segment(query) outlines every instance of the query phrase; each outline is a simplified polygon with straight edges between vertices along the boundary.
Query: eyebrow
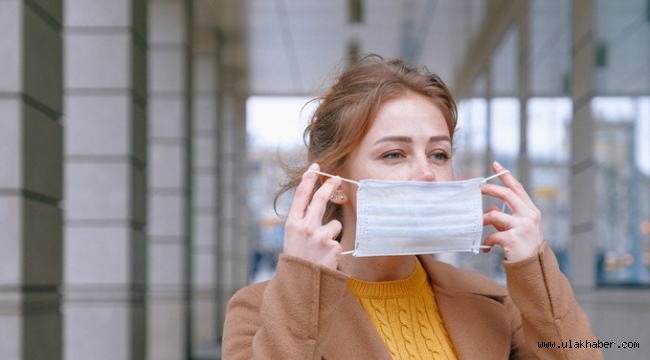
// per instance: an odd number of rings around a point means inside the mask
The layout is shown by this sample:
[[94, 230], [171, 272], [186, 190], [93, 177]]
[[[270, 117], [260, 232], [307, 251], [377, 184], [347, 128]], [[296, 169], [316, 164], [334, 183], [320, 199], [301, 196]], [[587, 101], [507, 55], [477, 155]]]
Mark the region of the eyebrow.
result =
[[[410, 143], [413, 141], [411, 137], [403, 136], [388, 136], [381, 138], [374, 143], [374, 145], [384, 142], [399, 142]], [[451, 143], [451, 139], [445, 135], [439, 135], [437, 136], [430, 137], [428, 143], [432, 143], [437, 142], [446, 141]]]

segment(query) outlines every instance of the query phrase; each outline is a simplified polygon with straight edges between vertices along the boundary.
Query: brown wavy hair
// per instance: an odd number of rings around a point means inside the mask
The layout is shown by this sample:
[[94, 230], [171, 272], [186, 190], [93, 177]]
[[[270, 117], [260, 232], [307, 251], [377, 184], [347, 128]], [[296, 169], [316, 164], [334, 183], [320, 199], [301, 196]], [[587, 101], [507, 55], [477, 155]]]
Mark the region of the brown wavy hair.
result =
[[[450, 91], [438, 75], [429, 72], [426, 68], [420, 69], [407, 66], [401, 59], [387, 60], [375, 54], [362, 58], [352, 67], [343, 72], [325, 95], [311, 100], [319, 103], [303, 135], [307, 151], [307, 163], [296, 168], [281, 162], [287, 176], [287, 181], [282, 184], [275, 197], [275, 207], [280, 196], [297, 187], [310, 164], [318, 162], [323, 172], [334, 174], [342, 167], [348, 156], [370, 129], [373, 120], [381, 105], [387, 101], [405, 95], [408, 91], [423, 95], [441, 110], [447, 123], [452, 141], [457, 121], [457, 110], [455, 102]], [[325, 224], [333, 219], [342, 220], [340, 206], [329, 202], [323, 220]], [[323, 184], [317, 182], [314, 192]]]

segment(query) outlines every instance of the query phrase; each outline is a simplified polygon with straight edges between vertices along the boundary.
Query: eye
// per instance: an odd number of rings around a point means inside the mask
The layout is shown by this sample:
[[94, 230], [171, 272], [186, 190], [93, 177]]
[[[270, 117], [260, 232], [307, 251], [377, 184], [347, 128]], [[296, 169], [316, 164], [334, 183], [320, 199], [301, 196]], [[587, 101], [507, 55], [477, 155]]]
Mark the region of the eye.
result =
[[383, 155], [383, 158], [388, 159], [399, 159], [403, 157], [401, 153], [400, 152], [394, 151], [395, 152], [390, 152]]
[[430, 156], [432, 159], [440, 161], [444, 161], [449, 159], [449, 155], [447, 153], [443, 152], [436, 152]]

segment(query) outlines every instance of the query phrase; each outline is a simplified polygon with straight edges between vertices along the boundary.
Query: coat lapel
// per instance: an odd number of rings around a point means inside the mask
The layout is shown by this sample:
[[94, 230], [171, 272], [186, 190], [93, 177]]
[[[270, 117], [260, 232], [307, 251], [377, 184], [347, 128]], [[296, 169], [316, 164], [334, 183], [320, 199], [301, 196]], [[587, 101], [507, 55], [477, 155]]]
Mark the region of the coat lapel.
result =
[[464, 294], [450, 294], [439, 288], [433, 288], [440, 313], [453, 344], [460, 359], [508, 359], [511, 343], [510, 325], [505, 309], [495, 301], [478, 295]]
[[339, 309], [335, 314], [328, 332], [323, 338], [328, 339], [328, 341], [323, 347], [322, 354], [324, 359], [352, 359], [393, 360], [392, 356], [363, 308], [354, 294], [350, 291], [346, 291], [343, 296]]
[[440, 314], [458, 355], [459, 359], [508, 359], [511, 346], [511, 332], [510, 319], [506, 310], [501, 301], [507, 294], [506, 290], [485, 277], [469, 271], [457, 269], [446, 264], [438, 262], [427, 256], [422, 256], [420, 259], [432, 280], [434, 293]]

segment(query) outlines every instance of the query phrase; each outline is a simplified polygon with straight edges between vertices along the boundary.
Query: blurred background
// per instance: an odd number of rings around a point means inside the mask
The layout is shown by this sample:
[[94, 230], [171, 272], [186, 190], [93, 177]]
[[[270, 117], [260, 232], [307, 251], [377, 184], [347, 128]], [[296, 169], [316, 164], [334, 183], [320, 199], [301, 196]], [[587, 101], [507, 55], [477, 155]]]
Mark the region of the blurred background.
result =
[[[293, 165], [304, 162], [302, 131], [316, 104], [307, 101], [324, 92], [335, 75], [351, 64], [358, 55], [371, 53], [400, 58], [439, 74], [452, 90], [460, 106], [453, 165], [456, 179], [490, 175], [489, 166], [496, 159], [509, 168], [528, 190], [543, 215], [545, 233], [589, 318], [597, 338], [628, 347], [605, 350], [606, 358], [646, 359], [650, 340], [650, 122], [650, 0], [132, 0], [0, 0], [0, 359], [219, 359], [223, 317], [228, 298], [242, 286], [272, 277], [282, 244], [284, 219], [291, 194], [279, 200], [277, 214], [272, 200], [284, 176], [277, 159]], [[499, 250], [486, 255], [444, 254], [439, 259], [478, 271], [504, 283]]]

